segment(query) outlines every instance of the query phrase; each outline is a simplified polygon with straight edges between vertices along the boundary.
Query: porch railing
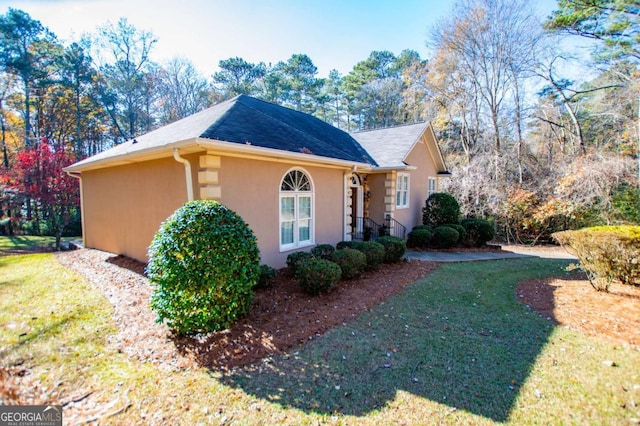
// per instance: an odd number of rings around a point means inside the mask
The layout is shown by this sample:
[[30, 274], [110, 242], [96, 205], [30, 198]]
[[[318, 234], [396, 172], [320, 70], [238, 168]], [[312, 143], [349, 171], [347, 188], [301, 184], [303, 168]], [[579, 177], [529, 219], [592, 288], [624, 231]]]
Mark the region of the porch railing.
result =
[[[384, 221], [385, 235], [389, 235], [405, 239], [406, 235], [406, 227], [399, 222], [394, 219], [391, 216], [387, 215]], [[379, 232], [380, 236], [382, 236], [382, 232]]]
[[351, 239], [355, 241], [373, 241], [377, 240], [379, 232], [380, 225], [375, 222], [368, 217], [356, 217], [352, 224], [351, 228], [352, 230], [351, 235]]
[[378, 237], [387, 235], [399, 237], [405, 240], [406, 234], [406, 227], [399, 222], [387, 215], [382, 226], [369, 218], [357, 217], [355, 219], [352, 223], [351, 239], [355, 241], [374, 241], [378, 239]]

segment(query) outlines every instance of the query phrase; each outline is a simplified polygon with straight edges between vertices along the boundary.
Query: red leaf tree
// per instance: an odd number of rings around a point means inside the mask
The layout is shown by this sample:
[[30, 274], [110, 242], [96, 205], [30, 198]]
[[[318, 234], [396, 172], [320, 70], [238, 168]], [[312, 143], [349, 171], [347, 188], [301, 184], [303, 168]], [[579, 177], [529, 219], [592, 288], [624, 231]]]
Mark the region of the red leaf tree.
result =
[[39, 223], [41, 219], [48, 221], [50, 229], [56, 238], [56, 247], [60, 247], [60, 241], [65, 229], [71, 222], [72, 214], [79, 209], [79, 182], [64, 172], [63, 168], [75, 162], [75, 157], [62, 147], [58, 149], [49, 144], [47, 140], [42, 140], [37, 147], [26, 149], [17, 155], [13, 167], [0, 176], [0, 182], [3, 186], [5, 193], [14, 194], [15, 199], [24, 200], [31, 203], [33, 215], [26, 218], [29, 222], [35, 220], [39, 231]]

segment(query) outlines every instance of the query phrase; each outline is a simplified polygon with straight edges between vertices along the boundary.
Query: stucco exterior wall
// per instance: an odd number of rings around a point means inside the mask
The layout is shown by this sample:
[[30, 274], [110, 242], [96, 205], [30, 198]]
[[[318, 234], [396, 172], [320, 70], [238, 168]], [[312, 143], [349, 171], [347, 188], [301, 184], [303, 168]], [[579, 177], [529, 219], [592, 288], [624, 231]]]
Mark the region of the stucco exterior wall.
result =
[[[287, 255], [296, 250], [279, 252], [279, 191], [281, 182], [286, 173], [297, 165], [290, 163], [281, 163], [229, 157], [222, 157], [219, 172], [219, 181], [221, 188], [221, 202], [239, 214], [250, 226], [257, 238], [261, 254], [261, 262], [277, 268], [285, 267]], [[344, 183], [343, 170], [306, 166], [298, 168], [307, 172], [313, 183], [314, 189], [313, 216], [316, 244], [324, 243], [335, 244], [342, 240], [344, 197], [343, 191]], [[310, 246], [299, 250], [310, 250]]]
[[385, 185], [385, 173], [380, 174], [369, 174], [367, 177], [367, 182], [369, 186], [369, 190], [371, 195], [369, 206], [369, 218], [380, 225], [384, 225], [385, 211], [385, 196], [386, 192]]
[[147, 262], [147, 249], [155, 233], [163, 221], [187, 200], [184, 166], [171, 158], [82, 172], [82, 210], [84, 226], [84, 243], [88, 247], [125, 255], [141, 261]]
[[409, 208], [396, 208], [394, 217], [407, 228], [408, 233], [413, 227], [422, 223], [422, 208], [424, 207], [428, 192], [428, 177], [437, 177], [437, 172], [429, 154], [427, 147], [424, 143], [417, 143], [407, 157], [406, 161], [409, 165], [418, 167], [414, 170], [408, 171], [410, 177], [409, 204]]

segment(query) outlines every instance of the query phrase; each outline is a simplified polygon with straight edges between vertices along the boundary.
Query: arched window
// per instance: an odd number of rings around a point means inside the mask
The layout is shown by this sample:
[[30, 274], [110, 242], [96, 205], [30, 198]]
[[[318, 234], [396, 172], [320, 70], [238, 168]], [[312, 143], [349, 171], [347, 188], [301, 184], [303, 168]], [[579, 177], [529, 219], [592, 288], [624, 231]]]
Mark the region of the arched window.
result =
[[280, 250], [284, 251], [313, 244], [314, 239], [313, 218], [313, 185], [308, 175], [303, 171], [299, 169], [294, 169], [285, 174], [280, 185]]

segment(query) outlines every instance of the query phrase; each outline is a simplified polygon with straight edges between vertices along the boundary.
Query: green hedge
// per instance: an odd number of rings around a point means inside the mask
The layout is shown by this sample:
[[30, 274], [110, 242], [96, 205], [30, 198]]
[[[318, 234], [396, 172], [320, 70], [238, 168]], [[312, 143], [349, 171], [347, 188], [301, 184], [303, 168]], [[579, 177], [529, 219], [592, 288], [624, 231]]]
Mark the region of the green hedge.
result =
[[455, 247], [459, 239], [459, 234], [456, 229], [449, 226], [439, 226], [434, 229], [433, 235], [431, 241], [431, 245], [436, 248], [446, 249], [450, 248]]
[[430, 230], [425, 227], [421, 228], [416, 227], [408, 234], [408, 238], [406, 243], [407, 247], [414, 248], [427, 248], [431, 242], [432, 234]]
[[363, 273], [367, 266], [367, 260], [365, 254], [355, 249], [347, 248], [336, 251], [332, 254], [330, 260], [338, 265], [342, 272], [342, 279], [350, 279], [358, 277]]
[[458, 224], [446, 224], [442, 226], [446, 226], [455, 229], [458, 233], [459, 237], [458, 238], [457, 244], [463, 244], [466, 239], [467, 235], [465, 228], [462, 225]]
[[149, 248], [149, 263], [146, 270], [149, 280], [155, 286], [151, 301], [151, 308], [157, 312], [159, 322], [165, 321], [170, 328], [181, 335], [215, 331], [226, 328], [250, 307], [253, 294], [252, 289], [260, 277], [259, 254], [256, 239], [251, 230], [241, 217], [221, 204], [214, 201], [199, 200], [187, 203], [171, 215], [160, 227]]
[[385, 249], [383, 245], [377, 242], [371, 241], [366, 241], [362, 242], [358, 242], [351, 247], [365, 254], [368, 269], [376, 269], [384, 262], [385, 254]]
[[495, 229], [491, 223], [482, 219], [469, 218], [461, 220], [461, 225], [465, 228], [466, 234], [465, 245], [473, 247], [481, 247], [494, 238], [495, 234]]
[[330, 257], [336, 250], [332, 245], [328, 244], [320, 244], [311, 249], [311, 254], [315, 257], [321, 258], [327, 260], [330, 258]]
[[295, 276], [299, 276], [299, 266], [301, 263], [314, 257], [310, 252], [299, 251], [291, 253], [287, 256], [286, 263], [290, 273], [291, 273]]
[[574, 253], [580, 262], [580, 266], [586, 273], [593, 287], [599, 291], [608, 291], [610, 285], [614, 282], [630, 285], [640, 285], [640, 226], [600, 226], [571, 231], [565, 231], [552, 234], [553, 238], [570, 252]]
[[385, 236], [378, 238], [377, 242], [383, 245], [385, 249], [385, 256], [384, 263], [393, 263], [397, 262], [402, 259], [406, 251], [406, 245], [405, 241], [401, 238], [392, 236]]
[[422, 224], [434, 227], [449, 223], [456, 223], [459, 221], [460, 211], [460, 206], [456, 199], [451, 195], [447, 193], [433, 193], [427, 198], [423, 212]]
[[300, 263], [299, 268], [299, 285], [304, 291], [312, 295], [317, 295], [327, 291], [333, 287], [341, 278], [341, 269], [337, 264], [328, 260], [317, 258], [310, 258]]

